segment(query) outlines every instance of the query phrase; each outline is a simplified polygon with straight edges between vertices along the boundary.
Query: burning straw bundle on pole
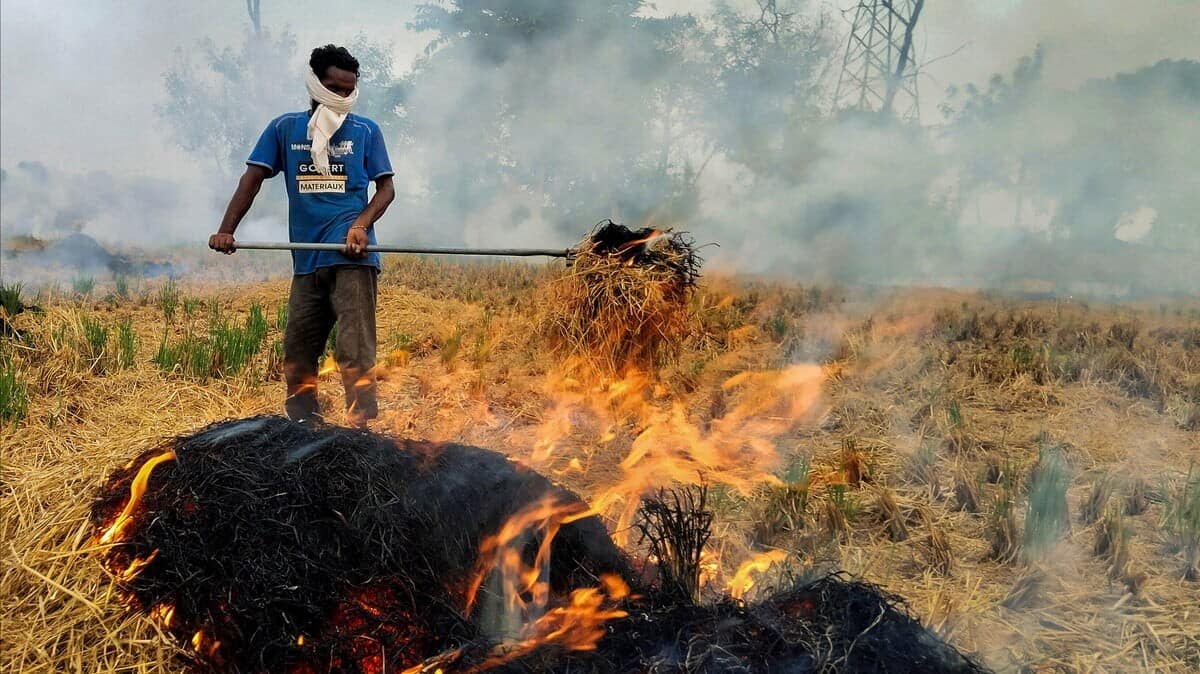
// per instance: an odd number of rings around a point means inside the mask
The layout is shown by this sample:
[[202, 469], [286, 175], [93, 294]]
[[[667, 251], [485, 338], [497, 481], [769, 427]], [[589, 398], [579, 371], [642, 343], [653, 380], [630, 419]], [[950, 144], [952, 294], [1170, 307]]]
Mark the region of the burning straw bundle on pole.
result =
[[601, 372], [614, 373], [629, 365], [650, 365], [685, 333], [688, 322], [688, 305], [699, 275], [701, 260], [692, 241], [684, 235], [647, 228], [635, 230], [605, 220], [574, 250], [573, 263], [544, 291], [542, 325], [551, 346], [562, 355], [581, 358]]

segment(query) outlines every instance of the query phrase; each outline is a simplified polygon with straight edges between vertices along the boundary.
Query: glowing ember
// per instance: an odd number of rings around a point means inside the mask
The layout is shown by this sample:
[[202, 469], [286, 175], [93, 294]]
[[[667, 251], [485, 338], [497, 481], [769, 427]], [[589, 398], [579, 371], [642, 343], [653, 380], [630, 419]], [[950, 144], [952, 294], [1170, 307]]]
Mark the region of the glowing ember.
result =
[[167, 604], [160, 604], [153, 608], [150, 615], [161, 622], [164, 627], [171, 627], [175, 613], [175, 607]]
[[731, 597], [735, 599], [742, 599], [755, 583], [752, 576], [764, 572], [772, 565], [786, 560], [790, 554], [785, 551], [781, 550], [772, 550], [761, 553], [741, 564], [727, 588]]
[[104, 531], [99, 540], [102, 544], [108, 544], [117, 539], [130, 522], [132, 514], [144, 493], [151, 473], [157, 465], [174, 459], [175, 455], [173, 451], [168, 451], [146, 461], [131, 484], [131, 496], [124, 509], [110, 527]]

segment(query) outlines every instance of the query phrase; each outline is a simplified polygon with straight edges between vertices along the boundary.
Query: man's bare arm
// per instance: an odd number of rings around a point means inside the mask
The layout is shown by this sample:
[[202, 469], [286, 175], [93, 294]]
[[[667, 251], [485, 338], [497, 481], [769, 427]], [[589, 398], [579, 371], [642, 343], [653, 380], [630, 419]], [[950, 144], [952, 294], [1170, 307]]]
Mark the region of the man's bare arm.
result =
[[356, 219], [347, 235], [345, 254], [352, 257], [365, 257], [368, 244], [367, 232], [384, 213], [395, 198], [395, 192], [391, 174], [379, 178], [375, 181], [376, 187], [375, 193], [365, 208]]
[[211, 236], [209, 242], [210, 248], [228, 254], [235, 252], [235, 243], [233, 235], [241, 221], [249, 210], [261, 188], [263, 181], [270, 177], [268, 170], [261, 166], [250, 164], [240, 179], [237, 187], [229, 203], [217, 233]]

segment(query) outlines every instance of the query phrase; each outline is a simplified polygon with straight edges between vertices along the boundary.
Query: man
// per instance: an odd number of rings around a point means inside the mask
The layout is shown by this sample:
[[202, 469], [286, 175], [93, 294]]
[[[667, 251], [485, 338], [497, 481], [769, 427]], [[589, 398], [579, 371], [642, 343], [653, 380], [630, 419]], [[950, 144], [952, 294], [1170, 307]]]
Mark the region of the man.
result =
[[[335, 359], [341, 373], [350, 423], [361, 426], [378, 414], [374, 376], [376, 341], [376, 304], [379, 255], [366, 250], [376, 243], [372, 227], [394, 199], [393, 174], [381, 132], [376, 122], [350, 113], [356, 100], [359, 63], [345, 48], [328, 45], [313, 50], [305, 83], [312, 103], [308, 111], [284, 114], [271, 121], [256, 144], [218, 230], [209, 240], [210, 248], [230, 255], [237, 249], [233, 234], [252, 204], [265, 179], [284, 173], [289, 201], [289, 235], [292, 242], [344, 243], [342, 251], [293, 251], [294, 272], [288, 305], [289, 317], [284, 339], [284, 371], [287, 389], [285, 408], [289, 418], [302, 421], [321, 420], [317, 394], [318, 363], [333, 325], [337, 325]], [[368, 182], [377, 186], [368, 203]]]

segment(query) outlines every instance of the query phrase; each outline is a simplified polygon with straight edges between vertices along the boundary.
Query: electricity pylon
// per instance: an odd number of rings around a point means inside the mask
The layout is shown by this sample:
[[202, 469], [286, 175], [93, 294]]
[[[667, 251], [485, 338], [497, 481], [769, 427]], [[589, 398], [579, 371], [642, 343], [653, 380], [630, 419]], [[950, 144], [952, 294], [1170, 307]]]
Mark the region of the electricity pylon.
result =
[[834, 110], [874, 111], [885, 115], [896, 114], [902, 119], [916, 121], [919, 115], [914, 39], [915, 29], [925, 0], [860, 0], [857, 6], [834, 98]]

